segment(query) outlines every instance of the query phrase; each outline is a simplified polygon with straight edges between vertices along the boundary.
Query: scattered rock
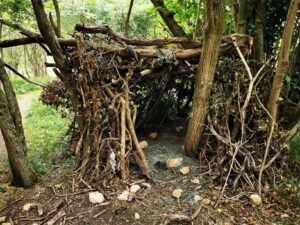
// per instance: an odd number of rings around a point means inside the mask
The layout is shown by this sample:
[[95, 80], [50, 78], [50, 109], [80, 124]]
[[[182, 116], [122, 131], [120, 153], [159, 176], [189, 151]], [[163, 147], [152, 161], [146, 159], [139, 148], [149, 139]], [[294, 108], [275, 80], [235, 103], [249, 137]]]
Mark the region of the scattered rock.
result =
[[129, 200], [130, 192], [126, 190], [124, 191], [117, 197], [119, 199], [117, 200], [124, 201], [128, 201]]
[[136, 212], [134, 215], [135, 219], [138, 220], [140, 219], [140, 217], [139, 213]]
[[156, 139], [158, 137], [158, 133], [156, 132], [152, 132], [154, 133], [150, 133], [148, 137], [151, 139]]
[[204, 199], [202, 198], [204, 197], [197, 195], [195, 195], [194, 198], [194, 203], [196, 203]]
[[149, 146], [147, 141], [143, 140], [145, 141], [141, 141], [139, 144], [142, 149], [144, 149], [148, 147]]
[[252, 194], [251, 196], [250, 194], [250, 199], [251, 203], [255, 205], [256, 206], [260, 205], [262, 202], [262, 201], [261, 197], [257, 194]]
[[283, 214], [280, 216], [282, 219], [287, 218], [290, 216], [288, 214]]
[[179, 126], [175, 128], [175, 131], [178, 133], [182, 131], [183, 130], [183, 126]]
[[201, 203], [205, 205], [209, 205], [211, 202], [211, 200], [207, 198], [203, 198], [205, 199], [202, 199]]
[[89, 201], [94, 204], [98, 204], [103, 202], [105, 200], [103, 194], [97, 191], [93, 192], [90, 192], [89, 195]]
[[148, 183], [141, 183], [141, 185], [140, 183], [141, 187], [149, 189], [150, 187], [151, 189], [151, 185]]
[[24, 210], [22, 211], [29, 211], [32, 206], [34, 206], [34, 203], [28, 203], [24, 205], [22, 209]]
[[167, 159], [166, 163], [168, 168], [174, 168], [178, 167], [182, 164], [183, 158], [175, 158], [171, 159]]
[[173, 197], [179, 199], [182, 195], [182, 191], [183, 193], [182, 189], [175, 189], [172, 193], [172, 195]]
[[6, 216], [2, 216], [1, 218], [0, 216], [0, 224], [2, 221], [2, 223], [6, 221]]
[[200, 180], [197, 178], [195, 178], [190, 181], [195, 184], [200, 184]]
[[43, 212], [41, 204], [35, 203], [28, 203], [24, 205], [22, 209], [24, 210], [22, 211], [28, 211], [32, 209], [32, 208], [36, 208], [38, 212], [38, 215], [41, 216], [43, 215]]
[[139, 185], [135, 184], [131, 186], [130, 189], [131, 194], [132, 193], [136, 193], [141, 187]]
[[184, 175], [188, 174], [190, 170], [189, 167], [185, 166], [187, 167], [182, 167], [180, 170], [180, 172]]

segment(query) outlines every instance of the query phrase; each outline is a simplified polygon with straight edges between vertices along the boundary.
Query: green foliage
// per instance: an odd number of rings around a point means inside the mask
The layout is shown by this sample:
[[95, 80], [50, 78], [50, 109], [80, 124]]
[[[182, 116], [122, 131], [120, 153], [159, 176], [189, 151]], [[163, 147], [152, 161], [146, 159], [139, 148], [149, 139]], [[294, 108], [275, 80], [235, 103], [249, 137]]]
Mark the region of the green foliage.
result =
[[[68, 34], [73, 33], [75, 24], [79, 23], [80, 24], [99, 24], [108, 25], [115, 31], [119, 33], [123, 33], [124, 29], [124, 18], [126, 17], [129, 5], [129, 1], [124, 2], [119, 0], [85, 0], [80, 2], [76, 1], [61, 1], [60, 8], [61, 6], [62, 23], [63, 33]], [[148, 11], [148, 9], [150, 6], [149, 1], [143, 0], [135, 0], [134, 3], [132, 13], [130, 20], [130, 34], [136, 38], [141, 37], [147, 37], [150, 31], [154, 19]], [[48, 8], [51, 9], [51, 5], [50, 2]]]
[[30, 162], [37, 173], [43, 174], [49, 171], [49, 168], [55, 164], [55, 157], [58, 152], [63, 148], [63, 144], [59, 143], [60, 138], [65, 134], [68, 128], [68, 119], [61, 117], [59, 112], [52, 108], [44, 105], [36, 99], [33, 100], [31, 109], [26, 116], [24, 125], [25, 129], [25, 134], [27, 139], [29, 158]]
[[27, 21], [32, 19], [33, 18], [33, 14], [31, 12], [31, 4], [30, 0], [1, 0], [0, 3], [0, 13], [1, 17], [3, 17], [12, 21], [16, 23], [23, 24], [24, 21]]
[[[11, 80], [15, 93], [18, 95], [24, 94], [32, 91], [41, 90], [41, 88], [40, 87], [33, 84], [27, 82], [20, 78], [15, 76], [11, 76]], [[37, 83], [43, 84], [48, 82], [52, 80], [54, 78], [47, 76], [43, 76], [45, 77], [40, 77], [33, 79], [31, 79]]]
[[296, 163], [300, 165], [300, 135], [299, 135], [293, 139], [290, 148], [291, 146], [291, 159], [293, 163]]

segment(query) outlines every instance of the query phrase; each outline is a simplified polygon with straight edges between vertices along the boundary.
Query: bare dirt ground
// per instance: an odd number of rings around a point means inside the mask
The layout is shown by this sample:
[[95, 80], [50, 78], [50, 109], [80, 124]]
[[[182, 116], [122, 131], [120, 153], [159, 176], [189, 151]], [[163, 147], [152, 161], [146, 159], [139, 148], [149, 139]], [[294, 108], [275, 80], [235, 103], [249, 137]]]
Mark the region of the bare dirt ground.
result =
[[[300, 212], [299, 207], [291, 196], [285, 196], [271, 189], [262, 194], [263, 204], [259, 206], [252, 205], [248, 197], [254, 192], [246, 189], [233, 191], [229, 189], [225, 191], [224, 196], [217, 207], [216, 205], [220, 191], [220, 187], [215, 186], [207, 171], [207, 168], [201, 168], [198, 161], [185, 157], [181, 148], [183, 141], [183, 136], [169, 129], [161, 129], [156, 140], [148, 140], [149, 146], [145, 150], [153, 172], [153, 180], [146, 180], [138, 177], [138, 172], [133, 174], [132, 180], [126, 184], [114, 179], [101, 181], [102, 185], [91, 187], [83, 180], [79, 181], [77, 172], [59, 169], [42, 178], [36, 186], [28, 190], [6, 186], [3, 186], [4, 192], [1, 199], [6, 199], [0, 207], [0, 217], [5, 216], [6, 221], [11, 221], [11, 224], [78, 224], [103, 225], [101, 224], [122, 225], [139, 225], [190, 224], [216, 224], [221, 225], [244, 224], [262, 225], [285, 224], [300, 224]], [[121, 201], [116, 198], [132, 184], [140, 184], [147, 183], [149, 187], [143, 186], [136, 194], [132, 195], [132, 201]], [[164, 162], [169, 158], [183, 157], [182, 165], [177, 169], [172, 170], [165, 168]], [[98, 204], [92, 204], [89, 200], [89, 192], [96, 190], [100, 191], [105, 197], [104, 203]], [[195, 213], [200, 208], [199, 213], [193, 221], [185, 222], [175, 222], [169, 219], [175, 216], [190, 216]], [[28, 203], [37, 203], [40, 209], [40, 215], [36, 208], [25, 212], [22, 208]], [[172, 191], [178, 188], [182, 189], [182, 195], [180, 199], [172, 198]], [[183, 166], [187, 166], [191, 169], [187, 175], [180, 174], [179, 169]], [[194, 201], [195, 196], [199, 196], [199, 202]], [[131, 171], [135, 170], [135, 166], [131, 166]], [[293, 221], [290, 223], [283, 223], [287, 221]], [[200, 182], [195, 182], [196, 178]]]

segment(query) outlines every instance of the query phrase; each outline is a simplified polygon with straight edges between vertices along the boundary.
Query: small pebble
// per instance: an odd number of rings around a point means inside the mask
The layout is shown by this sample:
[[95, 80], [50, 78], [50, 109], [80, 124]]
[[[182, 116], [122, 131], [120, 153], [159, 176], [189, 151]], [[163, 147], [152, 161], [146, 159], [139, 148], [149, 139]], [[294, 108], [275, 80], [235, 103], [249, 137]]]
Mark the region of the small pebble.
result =
[[179, 199], [182, 195], [182, 191], [183, 193], [182, 189], [175, 189], [172, 193], [172, 195], [173, 197]]
[[138, 214], [137, 211], [134, 215], [136, 220], [139, 220], [140, 218], [139, 212]]

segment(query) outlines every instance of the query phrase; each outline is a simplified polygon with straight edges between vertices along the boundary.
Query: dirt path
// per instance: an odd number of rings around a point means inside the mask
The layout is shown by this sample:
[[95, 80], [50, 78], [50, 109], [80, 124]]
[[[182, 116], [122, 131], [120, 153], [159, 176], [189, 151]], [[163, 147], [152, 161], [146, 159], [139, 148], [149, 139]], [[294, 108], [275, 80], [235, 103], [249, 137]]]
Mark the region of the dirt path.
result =
[[[33, 92], [30, 93], [28, 93], [21, 96], [18, 101], [19, 103], [20, 110], [22, 115], [23, 120], [25, 116], [25, 113], [30, 109], [32, 98], [33, 100], [34, 94]], [[6, 159], [7, 156], [5, 144], [2, 135], [0, 131], [0, 161], [4, 159]]]

